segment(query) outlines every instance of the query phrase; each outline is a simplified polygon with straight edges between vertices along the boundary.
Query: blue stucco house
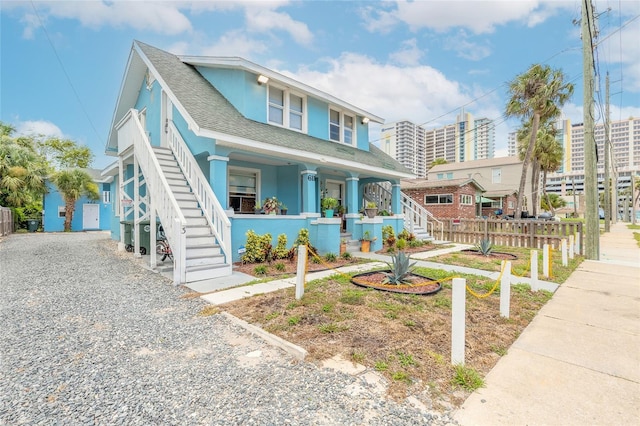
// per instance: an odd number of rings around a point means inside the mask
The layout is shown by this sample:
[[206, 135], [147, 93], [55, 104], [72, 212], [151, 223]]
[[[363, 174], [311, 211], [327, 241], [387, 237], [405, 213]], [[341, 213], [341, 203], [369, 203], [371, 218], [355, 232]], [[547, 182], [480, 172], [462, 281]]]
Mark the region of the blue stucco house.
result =
[[[102, 174], [113, 179], [111, 189], [114, 206], [111, 222], [112, 237], [124, 248], [125, 221], [133, 221], [136, 235], [141, 224], [149, 224], [151, 230], [161, 222], [174, 253], [174, 279], [176, 284], [230, 275], [250, 229], [259, 234], [270, 233], [275, 246], [278, 234], [286, 234], [290, 245], [302, 228], [308, 229], [312, 243], [322, 253], [339, 251], [340, 239], [358, 240], [366, 231], [377, 238], [372, 249], [380, 249], [382, 242], [382, 225], [392, 225], [397, 231], [415, 225], [416, 212], [410, 222], [405, 222], [405, 198], [400, 191], [400, 180], [413, 177], [410, 171], [369, 142], [369, 123], [384, 123], [382, 118], [298, 81], [238, 57], [210, 57], [178, 56], [135, 40], [130, 53], [113, 118], [106, 153], [117, 158], [117, 164]], [[254, 214], [255, 203], [274, 196], [289, 208], [287, 214]], [[321, 201], [324, 197], [335, 197], [346, 211], [343, 218], [322, 217]], [[361, 211], [367, 201], [374, 201], [391, 215], [364, 218]], [[155, 247], [155, 233], [151, 232], [151, 247]], [[152, 249], [151, 262], [154, 268], [156, 260]]]
[[[113, 178], [109, 176], [103, 176], [102, 171], [95, 169], [84, 169], [93, 179], [98, 186], [100, 197], [97, 201], [91, 200], [84, 196], [76, 201], [74, 215], [71, 224], [72, 231], [83, 231], [110, 230], [113, 215], [111, 197], [111, 182]], [[43, 232], [60, 232], [64, 231], [65, 211], [66, 213], [65, 201], [55, 185], [50, 181], [46, 181], [47, 191], [43, 199]]]

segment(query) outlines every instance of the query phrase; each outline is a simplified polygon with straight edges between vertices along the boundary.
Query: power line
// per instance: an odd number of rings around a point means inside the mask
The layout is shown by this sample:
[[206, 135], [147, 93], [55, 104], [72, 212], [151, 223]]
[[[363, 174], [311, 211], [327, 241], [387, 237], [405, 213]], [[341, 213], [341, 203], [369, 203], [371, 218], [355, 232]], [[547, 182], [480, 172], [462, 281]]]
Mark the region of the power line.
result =
[[99, 141], [104, 144], [104, 140], [100, 136], [85, 107], [66, 69], [62, 60], [57, 51], [47, 30], [45, 25], [38, 12], [33, 1], [31, 0], [30, 2], [36, 16], [51, 47], [58, 62], [61, 67], [64, 74], [80, 106], [92, 129], [96, 135]]

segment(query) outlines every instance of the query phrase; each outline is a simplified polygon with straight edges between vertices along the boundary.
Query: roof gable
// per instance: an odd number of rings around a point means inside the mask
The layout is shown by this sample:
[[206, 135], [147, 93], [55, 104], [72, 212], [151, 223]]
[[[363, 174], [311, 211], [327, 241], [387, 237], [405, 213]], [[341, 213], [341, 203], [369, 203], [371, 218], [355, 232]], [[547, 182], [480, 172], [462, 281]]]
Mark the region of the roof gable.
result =
[[116, 139], [115, 125], [135, 103], [135, 99], [147, 66], [166, 92], [193, 132], [197, 135], [215, 139], [222, 145], [251, 147], [255, 151], [281, 150], [313, 162], [317, 161], [332, 166], [342, 166], [347, 165], [364, 170], [372, 170], [396, 178], [405, 178], [413, 176], [411, 172], [398, 162], [370, 143], [369, 152], [311, 136], [287, 129], [247, 119], [213, 86], [192, 65], [185, 63], [177, 56], [135, 40], [111, 127], [110, 146]]

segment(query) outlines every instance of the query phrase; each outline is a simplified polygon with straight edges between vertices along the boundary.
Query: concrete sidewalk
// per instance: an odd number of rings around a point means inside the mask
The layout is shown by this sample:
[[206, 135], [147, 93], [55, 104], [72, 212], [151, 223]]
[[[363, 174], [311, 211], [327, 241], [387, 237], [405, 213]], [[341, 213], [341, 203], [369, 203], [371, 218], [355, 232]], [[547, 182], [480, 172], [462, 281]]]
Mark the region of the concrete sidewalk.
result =
[[640, 423], [640, 250], [626, 224], [618, 223], [600, 238], [600, 261], [585, 261], [558, 290], [502, 358], [485, 378], [486, 387], [474, 392], [453, 417], [462, 425], [623, 425]]

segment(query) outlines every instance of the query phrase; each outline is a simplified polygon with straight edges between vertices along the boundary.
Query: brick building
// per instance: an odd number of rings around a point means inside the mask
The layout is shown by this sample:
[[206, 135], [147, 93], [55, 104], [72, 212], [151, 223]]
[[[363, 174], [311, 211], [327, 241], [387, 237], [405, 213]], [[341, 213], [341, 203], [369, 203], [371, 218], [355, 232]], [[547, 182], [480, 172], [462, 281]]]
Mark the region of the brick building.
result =
[[463, 179], [453, 179], [437, 181], [431, 181], [423, 179], [405, 180], [401, 181], [401, 190], [408, 195], [415, 201], [424, 207], [438, 219], [461, 218], [474, 218], [480, 215], [481, 211], [481, 201], [484, 188], [472, 178], [465, 178]]

